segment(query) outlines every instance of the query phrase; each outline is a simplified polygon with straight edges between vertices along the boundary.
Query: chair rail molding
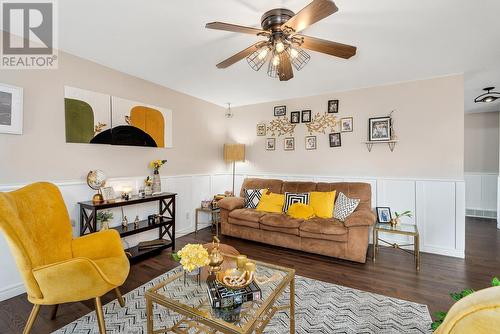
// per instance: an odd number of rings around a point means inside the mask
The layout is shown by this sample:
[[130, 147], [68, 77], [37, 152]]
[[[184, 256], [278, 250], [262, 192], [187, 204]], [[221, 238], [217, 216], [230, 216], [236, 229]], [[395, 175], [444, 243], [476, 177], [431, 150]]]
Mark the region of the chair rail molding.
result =
[[[415, 213], [414, 218], [405, 222], [417, 225], [421, 236], [420, 241], [421, 251], [431, 253], [464, 258], [465, 236], [465, 180], [447, 179], [389, 178], [324, 175], [317, 175], [246, 173], [237, 173], [235, 181], [235, 189], [240, 189], [245, 177], [274, 178], [290, 181], [335, 182], [366, 182], [372, 185], [372, 207], [381, 206], [390, 206], [392, 211], [411, 210]], [[232, 187], [232, 174], [228, 172], [202, 174], [161, 176], [163, 190], [178, 193], [176, 204], [176, 238], [194, 231], [194, 209], [199, 206], [202, 200], [209, 199], [215, 194], [224, 192]], [[23, 293], [24, 287], [4, 237], [0, 233], [0, 262], [3, 266], [0, 276], [0, 300], [4, 300]], [[84, 180], [51, 181], [59, 187], [67, 206], [73, 228], [74, 237], [78, 235], [79, 214], [77, 202], [90, 199], [93, 193]], [[128, 186], [136, 190], [143, 184], [144, 176], [109, 178], [106, 184], [117, 188]], [[137, 214], [142, 219], [157, 209], [153, 202], [150, 207], [146, 205], [124, 207], [124, 214], [133, 220]], [[155, 230], [123, 238], [124, 248], [134, 246], [140, 241], [157, 238]], [[121, 210], [113, 209], [114, 218], [111, 226], [119, 225], [121, 221]], [[0, 185], [0, 191], [12, 191], [26, 184]], [[209, 226], [209, 214], [202, 214], [200, 218], [200, 227]], [[394, 239], [395, 242], [404, 240]], [[391, 240], [389, 235], [386, 239]]]

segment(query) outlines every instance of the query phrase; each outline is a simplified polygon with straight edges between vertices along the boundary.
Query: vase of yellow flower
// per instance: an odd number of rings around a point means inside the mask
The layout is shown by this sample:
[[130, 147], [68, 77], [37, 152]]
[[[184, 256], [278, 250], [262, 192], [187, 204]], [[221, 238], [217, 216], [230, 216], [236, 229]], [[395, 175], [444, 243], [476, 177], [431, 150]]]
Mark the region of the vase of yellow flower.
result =
[[181, 250], [176, 253], [172, 254], [173, 259], [180, 262], [183, 267], [184, 271], [184, 281], [185, 285], [187, 276], [196, 276], [196, 279], [199, 285], [201, 284], [200, 279], [200, 268], [206, 266], [210, 263], [209, 259], [209, 255], [207, 249], [200, 244], [186, 244]]
[[161, 180], [159, 172], [159, 169], [168, 161], [166, 160], [154, 160], [150, 162], [150, 168], [153, 168], [152, 189], [152, 193], [155, 194], [161, 193]]

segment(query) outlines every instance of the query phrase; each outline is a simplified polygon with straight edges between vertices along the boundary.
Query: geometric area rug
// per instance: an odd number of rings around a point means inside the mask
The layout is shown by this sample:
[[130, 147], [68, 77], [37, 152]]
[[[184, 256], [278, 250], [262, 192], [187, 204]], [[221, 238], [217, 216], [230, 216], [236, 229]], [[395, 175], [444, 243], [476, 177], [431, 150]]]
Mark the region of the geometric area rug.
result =
[[[407, 333], [431, 333], [431, 318], [426, 305], [416, 303], [349, 288], [296, 275], [295, 283], [296, 293], [296, 333], [304, 334], [315, 333], [322, 334], [343, 333], [347, 334], [362, 333], [382, 333], [386, 334]], [[116, 300], [106, 304], [103, 308], [107, 330], [107, 334], [146, 334], [146, 312], [144, 295], [145, 291], [171, 275], [180, 271], [180, 266], [129, 292], [124, 297], [127, 305], [122, 309]], [[55, 332], [55, 334], [99, 334], [95, 312], [91, 312]], [[289, 333], [289, 321], [287, 312], [278, 312], [272, 319], [263, 333], [270, 334], [276, 334]], [[174, 315], [169, 313], [162, 307], [154, 307], [155, 318], [162, 321], [155, 321], [155, 326], [166, 325], [171, 325]], [[286, 304], [289, 294], [286, 290], [280, 302]]]

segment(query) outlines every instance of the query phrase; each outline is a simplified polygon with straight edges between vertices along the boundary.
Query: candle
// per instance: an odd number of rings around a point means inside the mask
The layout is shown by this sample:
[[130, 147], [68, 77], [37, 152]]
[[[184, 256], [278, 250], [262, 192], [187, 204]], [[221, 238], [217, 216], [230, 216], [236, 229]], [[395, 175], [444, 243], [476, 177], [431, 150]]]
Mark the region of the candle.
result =
[[254, 272], [255, 272], [256, 268], [256, 264], [253, 262], [250, 261], [245, 264], [245, 270], [249, 272], [249, 273]]
[[246, 255], [238, 255], [236, 258], [237, 264], [237, 268], [240, 270], [244, 270], [246, 264], [248, 260]]

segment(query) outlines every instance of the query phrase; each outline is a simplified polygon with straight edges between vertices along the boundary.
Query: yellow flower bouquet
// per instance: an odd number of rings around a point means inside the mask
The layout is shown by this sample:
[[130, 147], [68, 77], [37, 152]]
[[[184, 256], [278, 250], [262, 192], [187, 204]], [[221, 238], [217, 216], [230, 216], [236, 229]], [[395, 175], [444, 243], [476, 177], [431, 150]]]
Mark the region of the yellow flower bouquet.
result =
[[184, 271], [191, 272], [198, 268], [209, 265], [209, 255], [207, 250], [200, 244], [186, 244], [181, 250], [176, 253], [172, 254], [174, 260], [179, 261], [183, 267]]
[[149, 167], [153, 169], [156, 173], [167, 161], [168, 160], [154, 160], [150, 162]]

